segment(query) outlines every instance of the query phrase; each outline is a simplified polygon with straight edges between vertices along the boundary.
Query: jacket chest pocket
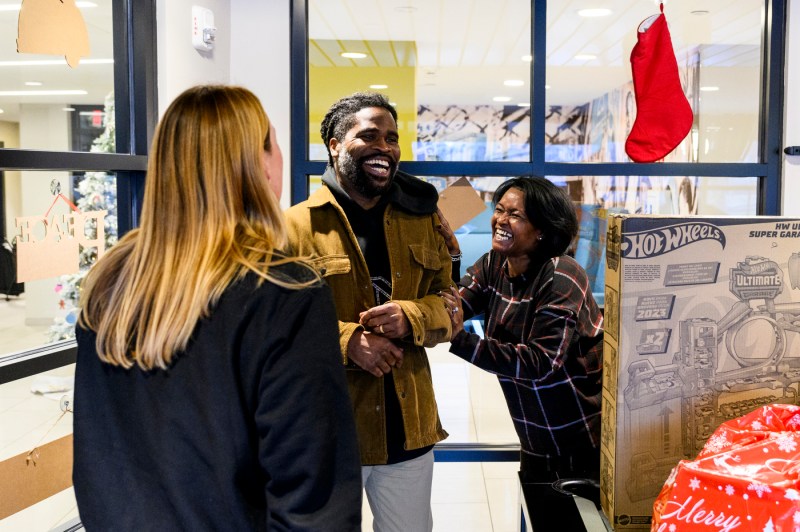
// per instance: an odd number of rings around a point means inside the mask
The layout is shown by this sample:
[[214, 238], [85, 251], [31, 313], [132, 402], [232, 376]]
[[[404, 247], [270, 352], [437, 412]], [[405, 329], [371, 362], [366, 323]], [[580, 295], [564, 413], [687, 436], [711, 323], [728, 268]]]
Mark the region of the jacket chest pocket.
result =
[[350, 258], [346, 255], [326, 255], [326, 256], [315, 258], [310, 261], [321, 277], [325, 278], [336, 275], [348, 274], [351, 270], [351, 265]]
[[351, 275], [352, 267], [350, 258], [346, 255], [338, 254], [309, 259], [309, 261], [319, 274], [332, 289], [338, 318], [344, 321], [351, 321], [355, 311], [354, 305], [355, 297], [355, 284]]
[[422, 298], [427, 294], [430, 287], [437, 274], [442, 269], [442, 263], [436, 250], [433, 248], [419, 244], [410, 244], [409, 246], [411, 263], [409, 279], [410, 283], [409, 290], [416, 290], [416, 298]]

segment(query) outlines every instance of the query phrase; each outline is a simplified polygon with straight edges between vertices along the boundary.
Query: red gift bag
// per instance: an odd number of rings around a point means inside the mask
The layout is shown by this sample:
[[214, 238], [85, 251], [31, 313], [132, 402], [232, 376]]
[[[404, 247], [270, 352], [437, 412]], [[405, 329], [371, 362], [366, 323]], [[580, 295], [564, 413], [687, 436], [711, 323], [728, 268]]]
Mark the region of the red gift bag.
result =
[[651, 532], [715, 531], [760, 532], [800, 532], [800, 410], [800, 406], [779, 404], [772, 404], [758, 409], [742, 417], [725, 422], [716, 430], [694, 461], [682, 460], [672, 471], [654, 504]]

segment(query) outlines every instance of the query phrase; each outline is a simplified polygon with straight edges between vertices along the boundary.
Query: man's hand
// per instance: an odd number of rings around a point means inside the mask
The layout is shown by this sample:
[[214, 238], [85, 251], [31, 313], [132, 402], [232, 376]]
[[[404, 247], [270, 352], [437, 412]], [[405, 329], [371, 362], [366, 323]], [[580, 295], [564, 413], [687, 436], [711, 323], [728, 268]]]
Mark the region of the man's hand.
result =
[[380, 335], [386, 338], [398, 339], [403, 338], [412, 332], [410, 322], [401, 308], [397, 303], [391, 301], [384, 304], [372, 308], [364, 312], [360, 313], [360, 324], [372, 332]]
[[358, 330], [352, 335], [348, 345], [347, 357], [360, 367], [378, 377], [388, 373], [395, 367], [401, 367], [403, 359], [403, 350], [385, 337], [365, 331]]

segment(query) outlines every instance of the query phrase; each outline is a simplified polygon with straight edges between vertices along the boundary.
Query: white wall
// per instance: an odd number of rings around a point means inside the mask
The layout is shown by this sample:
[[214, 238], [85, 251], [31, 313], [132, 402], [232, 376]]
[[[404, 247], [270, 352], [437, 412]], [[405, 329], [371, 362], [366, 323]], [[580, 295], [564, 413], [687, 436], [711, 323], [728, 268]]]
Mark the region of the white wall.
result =
[[277, 132], [278, 142], [284, 154], [284, 183], [281, 204], [285, 209], [290, 204], [290, 100], [290, 0], [231, 0], [231, 23], [233, 30], [231, 45], [231, 82], [249, 88], [259, 97]]
[[[277, 131], [278, 143], [284, 154], [284, 182], [281, 205], [288, 208], [290, 195], [289, 157], [290, 147], [290, 9], [289, 0], [159, 0], [157, 5], [158, 65], [158, 93], [160, 115], [180, 92], [193, 85], [207, 83], [230, 83], [245, 86], [259, 97]], [[211, 9], [214, 13], [217, 30], [217, 43], [212, 53], [201, 53], [191, 46], [191, 5], [197, 5]]]
[[[784, 136], [784, 146], [800, 146], [800, 2], [793, 1], [788, 3], [787, 40], [785, 44], [787, 57], [785, 73], [786, 77]], [[782, 214], [794, 216], [800, 215], [800, 203], [798, 199], [800, 195], [800, 156], [784, 156], [782, 200]]]
[[[228, 83], [230, 78], [231, 37], [230, 0], [158, 0], [157, 7], [158, 100], [159, 116], [174, 98], [184, 90], [194, 85], [213, 83]], [[193, 47], [191, 38], [193, 5], [204, 7], [212, 10], [217, 31], [215, 47], [211, 52], [198, 51]]]

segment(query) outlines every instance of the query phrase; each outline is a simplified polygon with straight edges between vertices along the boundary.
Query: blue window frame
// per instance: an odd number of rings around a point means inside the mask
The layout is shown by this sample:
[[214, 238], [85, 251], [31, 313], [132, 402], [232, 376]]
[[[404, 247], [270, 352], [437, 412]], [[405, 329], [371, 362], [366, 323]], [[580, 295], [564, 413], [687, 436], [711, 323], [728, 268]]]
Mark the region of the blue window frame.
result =
[[[113, 8], [114, 89], [115, 93], [116, 153], [65, 152], [18, 149], [0, 149], [0, 170], [69, 171], [88, 171], [114, 173], [117, 178], [118, 231], [120, 236], [138, 225], [147, 161], [147, 154], [157, 119], [156, 53], [156, 0], [130, 0], [114, 0]], [[76, 354], [75, 342], [70, 340], [51, 344], [6, 358], [0, 364], [0, 384], [60, 367], [75, 362]]]
[[[416, 175], [433, 176], [535, 175], [548, 176], [698, 176], [758, 179], [757, 215], [780, 215], [783, 103], [786, 0], [765, 0], [761, 69], [761, 91], [759, 107], [759, 147], [758, 162], [748, 163], [577, 163], [547, 162], [545, 155], [545, 126], [546, 32], [548, 1], [531, 1], [531, 24], [530, 101], [531, 105], [530, 160], [522, 162], [470, 162], [414, 161], [403, 162], [403, 170]], [[314, 132], [309, 132], [308, 0], [292, 0], [291, 39], [291, 92], [293, 96], [291, 114], [293, 125], [292, 138], [291, 203], [298, 203], [309, 195], [309, 176], [323, 174], [325, 162], [311, 160], [308, 153], [309, 140]]]

